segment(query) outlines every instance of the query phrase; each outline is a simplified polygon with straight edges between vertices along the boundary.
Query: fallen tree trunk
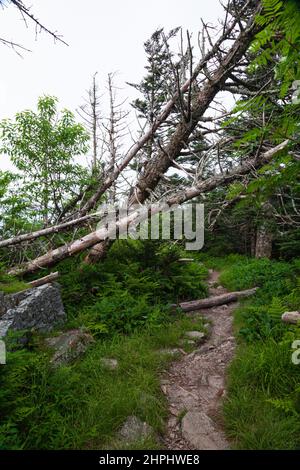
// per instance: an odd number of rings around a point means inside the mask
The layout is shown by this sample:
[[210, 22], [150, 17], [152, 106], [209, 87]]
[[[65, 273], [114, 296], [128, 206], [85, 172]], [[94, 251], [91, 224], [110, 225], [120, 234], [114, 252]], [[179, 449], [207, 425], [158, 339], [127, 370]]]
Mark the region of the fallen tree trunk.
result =
[[209, 308], [222, 305], [233, 302], [237, 301], [238, 299], [247, 297], [255, 294], [258, 288], [258, 287], [246, 290], [228, 293], [204, 299], [196, 300], [188, 302], [184, 302], [177, 305], [175, 304], [172, 305], [173, 308], [179, 307], [185, 312], [194, 311], [196, 310]]
[[0, 248], [2, 248], [19, 244], [32, 241], [39, 238], [43, 236], [47, 236], [52, 234], [62, 232], [74, 227], [75, 226], [79, 226], [91, 221], [99, 220], [100, 213], [95, 214], [87, 215], [86, 216], [53, 226], [52, 226], [39, 230], [29, 233], [23, 234], [4, 240], [0, 240]]
[[[137, 210], [123, 218], [116, 223], [116, 227], [112, 227], [110, 231], [103, 227], [77, 240], [50, 251], [44, 255], [17, 267], [11, 269], [8, 274], [15, 275], [23, 275], [30, 272], [34, 272], [40, 269], [54, 264], [66, 258], [74, 255], [99, 243], [110, 238], [112, 232], [114, 234], [117, 226], [122, 234], [128, 227], [136, 225], [141, 213]], [[229, 184], [255, 168], [259, 168], [270, 161], [279, 152], [287, 148], [290, 141], [286, 140], [274, 148], [267, 151], [258, 158], [254, 158], [235, 168], [227, 174], [212, 177], [167, 199], [162, 205], [169, 205], [169, 208], [188, 201], [200, 195], [217, 187]], [[158, 213], [163, 206], [159, 205], [152, 206], [152, 214]], [[99, 250], [103, 247], [97, 247]]]
[[[189, 139], [193, 132], [218, 93], [222, 90], [233, 71], [237, 67], [260, 28], [255, 21], [255, 13], [249, 20], [247, 25], [240, 32], [230, 49], [221, 54], [219, 61], [214, 70], [210, 72], [210, 77], [206, 80], [192, 100], [188, 111], [189, 119], [183, 118], [178, 124], [174, 132], [166, 146], [159, 151], [157, 155], [148, 162], [145, 173], [141, 175], [131, 193], [129, 200], [129, 205], [144, 203], [158, 184], [163, 176], [177, 159], [181, 152], [188, 144]], [[96, 245], [89, 252], [84, 261], [87, 264], [94, 264], [102, 258], [99, 254], [103, 252], [100, 246]], [[260, 11], [261, 6], [259, 1], [256, 13]]]
[[59, 276], [59, 273], [57, 272], [53, 273], [52, 273], [42, 278], [29, 282], [28, 285], [29, 288], [33, 288], [41, 286], [45, 284], [53, 282], [57, 280]]

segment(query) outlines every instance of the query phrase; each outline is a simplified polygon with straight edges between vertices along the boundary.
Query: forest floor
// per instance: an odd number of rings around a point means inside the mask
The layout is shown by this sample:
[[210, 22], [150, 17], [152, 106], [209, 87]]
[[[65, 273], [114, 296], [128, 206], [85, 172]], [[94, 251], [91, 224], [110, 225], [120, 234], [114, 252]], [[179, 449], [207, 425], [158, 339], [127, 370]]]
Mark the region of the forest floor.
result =
[[[173, 450], [191, 449], [204, 450], [214, 449], [219, 450], [231, 447], [224, 434], [221, 411], [222, 399], [225, 395], [226, 370], [233, 357], [235, 348], [235, 339], [233, 335], [233, 311], [238, 306], [236, 302], [229, 305], [224, 305], [190, 313], [191, 318], [204, 317], [210, 325], [209, 337], [191, 353], [184, 355], [180, 360], [173, 363], [162, 379], [162, 389], [168, 401], [170, 416], [168, 420], [164, 441], [166, 448]], [[228, 291], [224, 288], [218, 285], [219, 271], [210, 271], [208, 282], [210, 296], [220, 295]]]

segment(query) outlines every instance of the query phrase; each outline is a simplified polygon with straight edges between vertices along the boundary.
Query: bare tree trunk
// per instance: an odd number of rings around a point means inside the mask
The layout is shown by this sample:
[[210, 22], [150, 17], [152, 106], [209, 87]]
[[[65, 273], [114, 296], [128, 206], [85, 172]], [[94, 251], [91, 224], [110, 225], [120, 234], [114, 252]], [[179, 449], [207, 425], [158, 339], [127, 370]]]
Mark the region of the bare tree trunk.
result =
[[270, 228], [270, 222], [272, 219], [272, 215], [273, 211], [272, 207], [269, 203], [265, 203], [262, 208], [261, 215], [261, 222], [257, 230], [256, 235], [255, 258], [266, 258], [270, 259], [272, 255], [272, 246], [273, 236], [272, 232]]
[[[103, 183], [80, 210], [77, 214], [77, 217], [86, 215], [90, 210], [94, 208], [102, 196], [111, 186], [123, 171], [130, 163], [138, 153], [148, 142], [152, 140], [155, 133], [167, 119], [178, 101], [180, 95], [188, 92], [199, 75], [207, 66], [208, 62], [215, 56], [219, 54], [221, 46], [230, 36], [231, 33], [239, 22], [239, 18], [233, 18], [230, 24], [225, 24], [224, 27], [223, 32], [219, 38], [199, 62], [195, 68], [190, 78], [185, 82], [177, 93], [171, 98], [162, 111], [159, 116], [156, 117], [153, 123], [149, 128], [129, 150], [112, 175], [108, 176]], [[253, 14], [252, 23], [249, 21], [249, 28], [248, 28], [250, 36], [247, 40], [247, 47], [260, 28], [256, 24], [254, 28], [254, 22], [253, 20], [257, 12], [259, 12], [261, 7], [261, 2], [259, 2], [256, 12]], [[244, 7], [242, 8], [241, 13], [246, 9], [249, 2], [246, 2]], [[230, 73], [233, 71], [230, 68]]]
[[59, 277], [59, 273], [57, 272], [53, 273], [51, 273], [51, 274], [39, 279], [32, 281], [28, 283], [29, 288], [33, 288], [41, 286], [45, 284], [50, 283], [56, 281]]
[[92, 122], [92, 126], [93, 148], [93, 171], [95, 172], [97, 171], [98, 145], [98, 137], [97, 132], [99, 116], [97, 109], [98, 100], [97, 93], [96, 74], [94, 74], [93, 79], [92, 94], [91, 98], [92, 118], [93, 118]]
[[[287, 140], [261, 155], [260, 158], [254, 158], [237, 167], [228, 174], [223, 174], [212, 177], [207, 180], [200, 183], [196, 186], [187, 189], [169, 198], [165, 202], [170, 208], [176, 206], [194, 198], [205, 192], [211, 191], [217, 187], [229, 184], [256, 168], [259, 168], [263, 165], [271, 161], [276, 154], [286, 148], [289, 142]], [[34, 272], [43, 267], [52, 265], [68, 257], [83, 251], [91, 247], [95, 248], [95, 257], [97, 254], [97, 249], [104, 249], [98, 246], [100, 240], [105, 240], [111, 237], [111, 233], [104, 227], [68, 244], [53, 250], [40, 257], [21, 266], [12, 269], [8, 272], [13, 275], [22, 275], [29, 272]], [[115, 223], [121, 232], [127, 229], [130, 225], [134, 225], [140, 216], [140, 212], [137, 210]], [[158, 213], [162, 207], [159, 204], [153, 208], [153, 213]], [[115, 227], [111, 227], [111, 232], [115, 234]], [[101, 257], [106, 251], [102, 252]]]
[[84, 121], [86, 127], [90, 133], [92, 141], [92, 173], [97, 174], [98, 169], [99, 165], [98, 144], [99, 138], [98, 134], [101, 117], [100, 108], [100, 97], [99, 97], [97, 81], [96, 82], [97, 71], [93, 76], [92, 81], [92, 85], [88, 91], [88, 95], [84, 103], [77, 111], [79, 115]]
[[[115, 120], [115, 114], [114, 97], [112, 80], [112, 76], [110, 73], [108, 76], [108, 82], [110, 101], [110, 114], [109, 137], [109, 149], [110, 157], [109, 168], [109, 172], [114, 172], [116, 167], [117, 155], [116, 135]], [[111, 186], [110, 195], [110, 202], [114, 203], [116, 199], [116, 181], [115, 179]]]
[[[201, 90], [191, 103], [191, 109], [188, 109], [189, 121], [183, 120], [178, 125], [167, 146], [159, 152], [157, 156], [148, 163], [145, 173], [141, 175], [133, 191], [129, 200], [129, 204], [139, 204], [144, 202], [150, 195], [153, 190], [158, 184], [161, 178], [172, 165], [182, 150], [187, 144], [190, 136], [195, 129], [201, 117], [202, 117], [217, 94], [223, 87], [226, 81], [244, 55], [255, 35], [259, 29], [257, 26], [253, 17], [249, 21], [247, 28], [241, 31], [238, 37], [226, 55], [220, 62], [217, 68], [204, 85]], [[91, 260], [88, 254], [84, 261], [91, 264]], [[95, 257], [95, 250], [93, 250], [93, 261], [101, 259]], [[103, 253], [100, 249], [98, 253]]]

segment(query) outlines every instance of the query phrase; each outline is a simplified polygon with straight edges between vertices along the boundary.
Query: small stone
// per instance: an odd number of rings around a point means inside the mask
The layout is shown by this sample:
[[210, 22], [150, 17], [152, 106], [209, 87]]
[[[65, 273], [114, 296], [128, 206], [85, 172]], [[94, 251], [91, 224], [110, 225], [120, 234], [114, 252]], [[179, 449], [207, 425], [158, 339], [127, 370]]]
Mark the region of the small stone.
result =
[[110, 370], [116, 370], [118, 367], [118, 361], [116, 359], [110, 358], [101, 358], [100, 363], [101, 361], [101, 365]]
[[169, 348], [165, 348], [157, 351], [159, 354], [164, 355], [176, 356], [180, 354], [182, 354], [182, 350], [178, 348], [172, 348], [174, 349]]
[[206, 335], [204, 332], [194, 331], [189, 331], [184, 334], [189, 338], [189, 339], [198, 341], [198, 342], [204, 339]]
[[292, 311], [294, 312], [285, 312], [282, 316], [282, 321], [287, 323], [294, 324], [300, 323], [300, 312], [296, 311]]
[[188, 345], [195, 346], [196, 344], [197, 343], [193, 340], [187, 339], [181, 339], [179, 342], [180, 345], [183, 346]]
[[145, 422], [144, 422], [139, 418], [135, 416], [129, 416], [124, 423], [118, 433], [118, 437], [127, 443], [131, 443], [141, 439], [145, 439], [153, 434], [153, 428]]

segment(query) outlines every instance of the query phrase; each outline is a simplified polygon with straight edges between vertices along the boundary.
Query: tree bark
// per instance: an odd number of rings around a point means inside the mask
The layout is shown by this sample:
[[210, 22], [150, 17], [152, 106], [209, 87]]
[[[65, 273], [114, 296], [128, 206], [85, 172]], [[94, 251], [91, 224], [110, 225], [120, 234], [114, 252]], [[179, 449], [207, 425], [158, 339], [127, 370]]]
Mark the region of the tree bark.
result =
[[271, 205], [268, 203], [264, 203], [262, 208], [261, 215], [261, 222], [257, 229], [256, 235], [255, 256], [257, 258], [266, 258], [270, 259], [272, 255], [272, 248], [273, 234], [270, 227], [270, 223], [272, 219], [273, 210]]

